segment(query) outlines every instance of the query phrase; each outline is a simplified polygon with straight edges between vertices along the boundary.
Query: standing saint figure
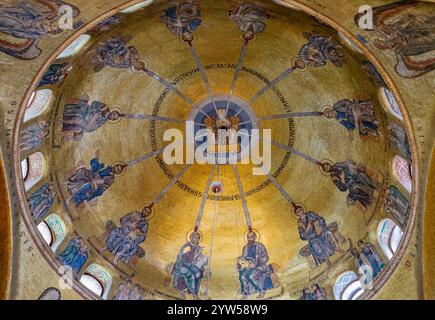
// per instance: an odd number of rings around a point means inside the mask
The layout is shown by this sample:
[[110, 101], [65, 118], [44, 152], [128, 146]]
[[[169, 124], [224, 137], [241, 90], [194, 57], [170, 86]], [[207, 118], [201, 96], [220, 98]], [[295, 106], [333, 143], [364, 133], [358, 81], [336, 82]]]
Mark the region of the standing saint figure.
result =
[[309, 250], [316, 264], [319, 265], [325, 262], [329, 265], [331, 265], [330, 258], [332, 256], [338, 251], [343, 252], [333, 234], [330, 230], [324, 218], [311, 211], [305, 212], [302, 206], [293, 204], [294, 212], [298, 219], [298, 230], [301, 240], [308, 241]]
[[358, 243], [359, 249], [354, 248], [350, 251], [354, 257], [355, 264], [357, 268], [364, 267], [364, 274], [366, 275], [364, 283], [365, 285], [369, 285], [369, 280], [375, 279], [384, 267], [384, 263], [379, 255], [373, 245], [369, 243], [364, 243], [361, 239]]
[[[80, 10], [76, 7], [60, 0], [23, 0], [18, 2], [13, 6], [0, 5], [0, 52], [3, 52], [15, 58], [23, 60], [30, 60], [39, 56], [42, 51], [38, 46], [40, 40], [47, 35], [55, 35], [64, 31], [59, 21], [64, 14], [60, 7], [67, 5], [72, 8], [73, 18], [75, 18], [80, 14]], [[78, 27], [77, 23], [74, 27]]]
[[46, 120], [42, 120], [29, 126], [23, 130], [20, 134], [20, 150], [21, 152], [33, 149], [38, 147], [42, 145], [44, 141], [44, 139], [48, 136], [49, 132], [49, 122], [45, 121]]
[[359, 166], [354, 162], [350, 160], [345, 161], [334, 165], [326, 162], [320, 164], [324, 172], [329, 174], [333, 182], [341, 192], [348, 192], [347, 200], [347, 204], [351, 206], [355, 205], [357, 202], [362, 206], [364, 210], [367, 210], [374, 201], [374, 194], [377, 187], [377, 182], [372, 179], [369, 175], [365, 166], [360, 164]]
[[120, 219], [120, 227], [116, 227], [112, 228], [105, 240], [105, 246], [102, 251], [106, 251], [107, 250], [115, 256], [114, 264], [116, 264], [120, 260], [129, 265], [133, 257], [133, 256], [137, 254], [140, 249], [139, 247], [146, 239], [149, 226], [148, 219], [151, 214], [151, 207], [146, 207], [141, 211], [133, 212], [128, 214]]
[[76, 101], [72, 101], [65, 105], [62, 122], [62, 142], [65, 143], [69, 141], [80, 141], [84, 135], [95, 131], [100, 128], [109, 121], [115, 121], [121, 118], [123, 116], [117, 111], [111, 111], [107, 105], [98, 101], [94, 101], [89, 105], [89, 97], [85, 95]]
[[58, 260], [65, 266], [71, 267], [74, 276], [77, 277], [80, 270], [88, 259], [88, 246], [84, 240], [81, 237], [77, 236], [71, 240], [65, 250], [59, 255]]
[[30, 208], [31, 214], [35, 221], [39, 221], [43, 216], [45, 216], [48, 211], [54, 203], [54, 200], [56, 196], [56, 193], [52, 186], [48, 183], [46, 183], [41, 187], [28, 199], [28, 203]]
[[43, 76], [38, 85], [38, 87], [40, 87], [48, 85], [53, 85], [58, 83], [66, 79], [69, 73], [72, 69], [72, 66], [67, 62], [63, 62], [65, 63], [57, 63], [50, 65], [50, 66], [45, 72]]
[[399, 223], [402, 228], [404, 227], [408, 216], [409, 208], [409, 202], [407, 198], [394, 186], [390, 186], [386, 193], [385, 206], [385, 211], [393, 216], [394, 219]]
[[391, 142], [394, 147], [395, 148], [399, 151], [400, 151], [404, 158], [405, 158], [409, 161], [412, 161], [412, 156], [408, 136], [405, 131], [405, 129], [393, 122], [392, 122], [388, 124], [387, 131]]
[[373, 101], [369, 100], [365, 101], [344, 99], [334, 104], [332, 108], [327, 108], [324, 112], [325, 117], [329, 119], [334, 119], [348, 130], [351, 140], [353, 131], [358, 130], [360, 136], [363, 140], [369, 137], [379, 137], [379, 124], [376, 118]]
[[70, 199], [78, 209], [82, 209], [86, 202], [92, 205], [96, 203], [96, 198], [100, 197], [114, 182], [116, 175], [120, 175], [125, 169], [127, 165], [125, 164], [117, 164], [113, 166], [107, 166], [103, 163], [99, 163], [99, 151], [97, 151], [94, 159], [90, 160], [90, 169], [87, 169], [83, 164], [79, 164], [79, 166], [73, 169], [73, 173], [67, 177], [65, 184], [68, 190], [71, 195]]
[[203, 249], [200, 245], [201, 236], [199, 232], [195, 231], [190, 234], [190, 240], [182, 246], [179, 252], [175, 263], [172, 269], [173, 281], [173, 286], [184, 298], [186, 294], [192, 294], [196, 300], [199, 298], [200, 285], [201, 281], [205, 274], [205, 268], [209, 261], [208, 255], [203, 254]]
[[239, 277], [241, 293], [243, 295], [243, 299], [247, 299], [248, 296], [258, 293], [257, 299], [262, 299], [265, 295], [267, 290], [273, 289], [274, 285], [271, 277], [273, 273], [272, 267], [268, 264], [269, 258], [266, 248], [262, 243], [256, 241], [257, 237], [254, 231], [249, 231], [247, 235], [247, 243], [243, 249], [242, 256], [238, 257], [237, 262], [237, 269], [239, 273]]

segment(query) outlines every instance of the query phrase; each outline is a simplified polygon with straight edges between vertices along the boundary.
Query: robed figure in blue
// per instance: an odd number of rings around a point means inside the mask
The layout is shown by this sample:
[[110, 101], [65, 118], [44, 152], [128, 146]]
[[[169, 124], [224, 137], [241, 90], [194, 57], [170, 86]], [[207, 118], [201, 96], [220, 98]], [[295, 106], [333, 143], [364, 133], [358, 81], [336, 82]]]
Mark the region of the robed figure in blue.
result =
[[309, 250], [316, 264], [319, 265], [325, 262], [330, 266], [331, 263], [329, 258], [338, 251], [342, 251], [329, 228], [324, 218], [311, 211], [305, 212], [301, 206], [293, 205], [295, 214], [298, 218], [298, 230], [301, 240], [308, 241]]
[[255, 232], [249, 231], [247, 235], [247, 244], [244, 246], [242, 256], [237, 259], [237, 267], [239, 274], [240, 288], [244, 299], [253, 294], [258, 293], [257, 299], [260, 299], [264, 297], [267, 290], [273, 289], [274, 285], [271, 277], [273, 273], [272, 267], [268, 264], [269, 258], [268, 253], [264, 245], [256, 240], [257, 238]]
[[58, 260], [65, 266], [71, 267], [74, 276], [77, 276], [80, 270], [88, 259], [88, 247], [84, 240], [80, 237], [74, 237], [69, 243], [65, 250], [59, 255]]
[[65, 105], [62, 122], [62, 142], [65, 143], [69, 141], [80, 141], [84, 135], [94, 132], [100, 128], [109, 121], [115, 121], [121, 118], [121, 114], [117, 111], [111, 111], [107, 105], [98, 101], [89, 102], [89, 98], [86, 94], [77, 100], [79, 101], [71, 101]]
[[28, 200], [28, 203], [31, 211], [31, 215], [33, 216], [35, 221], [39, 221], [43, 217], [44, 217], [54, 203], [54, 198], [55, 200], [56, 193], [52, 186], [48, 183], [46, 183], [38, 189]]
[[69, 71], [73, 68], [72, 67], [68, 62], [63, 62], [65, 63], [57, 63], [50, 65], [50, 66], [46, 71], [43, 76], [38, 85], [38, 87], [40, 87], [48, 85], [54, 85], [65, 79], [68, 75]]
[[348, 192], [347, 201], [348, 205], [352, 206], [359, 202], [365, 210], [371, 205], [374, 200], [374, 194], [377, 187], [377, 182], [372, 179], [367, 172], [366, 167], [362, 165], [358, 165], [352, 161], [348, 160], [343, 162], [332, 165], [328, 163], [322, 163], [321, 166], [323, 171], [329, 174], [333, 182], [341, 192]]
[[122, 173], [127, 165], [119, 164], [112, 166], [107, 166], [103, 163], [100, 163], [98, 157], [99, 155], [97, 151], [96, 157], [90, 161], [90, 170], [83, 166], [79, 166], [67, 180], [65, 184], [71, 195], [71, 200], [75, 206], [81, 208], [85, 202], [89, 202], [94, 203], [96, 198], [100, 197], [115, 181], [115, 176]]
[[184, 297], [186, 293], [193, 295], [195, 299], [198, 299], [199, 295], [201, 281], [205, 274], [205, 268], [209, 261], [208, 257], [201, 251], [203, 250], [200, 245], [201, 235], [195, 231], [190, 236], [190, 241], [184, 244], [181, 248], [177, 256], [177, 258], [172, 270], [173, 280], [173, 287]]
[[374, 246], [370, 243], [365, 243], [365, 242], [361, 240], [358, 242], [358, 246], [360, 251], [361, 256], [366, 260], [371, 267], [373, 271], [373, 278], [375, 278], [381, 271], [384, 267], [384, 263], [382, 259], [377, 252]]
[[161, 19], [166, 25], [170, 32], [176, 35], [182, 35], [185, 33], [191, 33], [197, 29], [201, 25], [202, 21], [200, 18], [200, 10], [198, 1], [190, 0], [179, 3], [175, 6], [170, 7], [164, 10], [164, 14]]
[[105, 241], [105, 249], [112, 253], [115, 257], [114, 263], [116, 263], [120, 260], [129, 265], [133, 256], [137, 254], [140, 244], [144, 242], [146, 239], [149, 226], [148, 219], [151, 213], [151, 208], [147, 207], [141, 211], [133, 212], [121, 218], [120, 223], [120, 227], [113, 228], [109, 233]]
[[366, 138], [370, 136], [377, 137], [379, 134], [378, 129], [379, 125], [375, 115], [374, 107], [374, 103], [370, 100], [365, 101], [344, 99], [334, 104], [332, 108], [324, 111], [325, 117], [334, 119], [344, 127], [351, 133], [357, 129], [361, 138]]

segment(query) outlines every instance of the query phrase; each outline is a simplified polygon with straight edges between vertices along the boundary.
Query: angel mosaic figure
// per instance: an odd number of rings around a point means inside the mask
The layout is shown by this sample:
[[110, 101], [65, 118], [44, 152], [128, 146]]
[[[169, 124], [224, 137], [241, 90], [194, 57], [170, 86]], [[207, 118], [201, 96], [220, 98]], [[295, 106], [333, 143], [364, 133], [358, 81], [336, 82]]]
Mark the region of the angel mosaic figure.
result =
[[122, 117], [121, 113], [117, 111], [113, 111], [105, 104], [98, 101], [94, 101], [89, 105], [89, 97], [85, 95], [75, 101], [73, 100], [66, 104], [64, 109], [62, 123], [62, 142], [65, 143], [69, 141], [73, 141], [78, 142], [87, 134], [95, 131], [100, 128], [109, 121], [116, 121]]
[[[55, 35], [65, 31], [59, 23], [59, 21], [63, 14], [60, 7], [67, 5], [73, 10], [73, 18], [75, 18], [80, 14], [80, 10], [76, 7], [64, 1], [58, 0], [23, 0], [12, 6], [0, 5], [0, 52], [3, 52], [15, 58], [23, 60], [30, 60], [39, 56], [42, 52], [38, 45], [41, 39], [48, 35]], [[78, 27], [77, 23], [74, 27]]]

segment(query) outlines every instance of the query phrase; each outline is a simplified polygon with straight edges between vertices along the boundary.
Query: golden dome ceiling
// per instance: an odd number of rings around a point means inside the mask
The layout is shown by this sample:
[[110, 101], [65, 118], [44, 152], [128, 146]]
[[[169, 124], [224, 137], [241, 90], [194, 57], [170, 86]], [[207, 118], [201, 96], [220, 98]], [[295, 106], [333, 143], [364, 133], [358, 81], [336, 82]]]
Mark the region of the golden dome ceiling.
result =
[[[362, 36], [357, 38], [321, 15], [312, 16], [301, 10], [271, 1], [203, 1], [156, 1], [138, 10], [119, 12], [81, 30], [72, 45], [64, 44], [38, 80], [38, 87], [22, 113], [18, 144], [23, 182], [21, 193], [29, 224], [39, 237], [37, 241], [47, 260], [56, 271], [74, 279], [74, 288], [87, 298], [120, 299], [139, 291], [142, 298], [211, 299], [346, 299], [369, 298], [384, 285], [396, 267], [407, 245], [414, 222], [412, 204], [414, 142], [410, 139], [406, 113], [393, 83], [364, 45], [368, 41]], [[166, 148], [171, 132], [182, 132], [183, 143], [173, 148], [185, 152], [190, 146], [187, 140], [190, 120], [195, 134], [205, 128], [227, 131], [245, 129], [248, 139], [239, 138], [231, 147], [244, 149], [249, 143], [260, 148], [260, 155], [239, 154], [237, 164], [222, 163], [218, 164], [189, 162], [186, 155], [171, 164]], [[262, 156], [264, 172], [255, 162]], [[257, 128], [261, 137], [255, 141], [253, 137]], [[361, 266], [370, 267], [359, 275]]]

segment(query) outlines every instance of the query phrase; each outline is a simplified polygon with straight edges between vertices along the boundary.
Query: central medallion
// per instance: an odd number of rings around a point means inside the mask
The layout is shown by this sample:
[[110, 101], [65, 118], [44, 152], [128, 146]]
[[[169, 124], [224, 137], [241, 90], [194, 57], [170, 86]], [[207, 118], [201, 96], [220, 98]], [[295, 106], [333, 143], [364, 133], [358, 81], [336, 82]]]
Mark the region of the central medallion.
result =
[[[250, 147], [258, 142], [252, 132], [257, 126], [257, 119], [253, 110], [247, 103], [238, 97], [217, 96], [212, 99], [208, 99], [199, 104], [198, 108], [194, 109], [191, 113], [190, 120], [194, 122], [194, 132], [196, 137], [195, 146], [198, 147], [211, 139], [215, 140], [208, 144], [207, 152], [209, 156], [215, 156], [220, 164], [227, 164], [236, 161], [241, 161], [249, 155]], [[213, 132], [212, 138], [207, 133]]]

